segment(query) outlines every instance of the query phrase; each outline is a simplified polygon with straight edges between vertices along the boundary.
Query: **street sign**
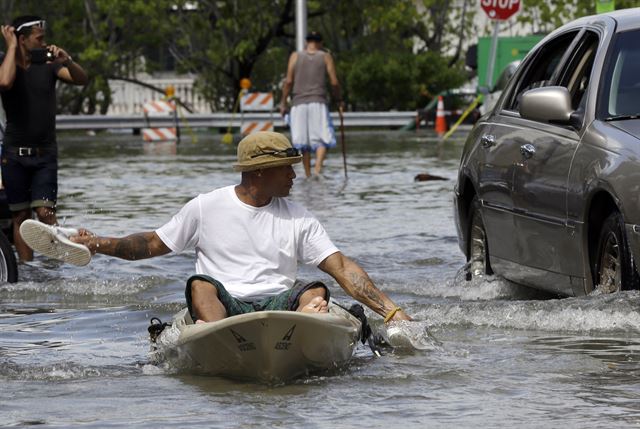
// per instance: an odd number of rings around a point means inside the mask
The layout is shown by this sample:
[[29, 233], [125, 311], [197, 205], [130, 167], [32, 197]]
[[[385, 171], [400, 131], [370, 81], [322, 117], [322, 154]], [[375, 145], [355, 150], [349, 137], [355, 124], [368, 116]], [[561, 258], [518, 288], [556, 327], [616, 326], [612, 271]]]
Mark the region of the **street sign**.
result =
[[520, 0], [480, 0], [481, 7], [485, 12], [490, 19], [497, 20], [506, 20], [519, 11], [520, 7]]

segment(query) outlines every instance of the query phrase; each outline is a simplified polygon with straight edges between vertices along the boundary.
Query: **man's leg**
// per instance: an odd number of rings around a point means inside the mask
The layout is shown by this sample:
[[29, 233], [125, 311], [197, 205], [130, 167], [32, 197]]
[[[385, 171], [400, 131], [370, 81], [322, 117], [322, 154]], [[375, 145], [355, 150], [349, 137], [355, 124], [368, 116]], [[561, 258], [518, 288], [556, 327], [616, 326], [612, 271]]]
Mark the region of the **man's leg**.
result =
[[215, 321], [223, 319], [227, 317], [227, 313], [226, 309], [218, 297], [218, 290], [212, 283], [198, 279], [194, 279], [191, 283], [191, 301], [193, 312], [196, 315], [198, 319], [207, 322]]
[[55, 209], [50, 207], [36, 207], [35, 210], [39, 221], [46, 224], [51, 225], [57, 225], [57, 221]]
[[33, 261], [33, 251], [24, 241], [19, 231], [21, 224], [26, 220], [31, 218], [31, 208], [21, 210], [12, 212], [13, 234], [14, 243], [20, 262]]
[[57, 155], [54, 151], [43, 155], [39, 155], [36, 159], [37, 161], [36, 168], [31, 181], [31, 205], [36, 212], [39, 221], [51, 225], [57, 225], [56, 213], [55, 204], [56, 206], [58, 188], [57, 177], [58, 179]]
[[33, 177], [31, 166], [28, 162], [31, 160], [20, 157], [9, 149], [4, 149], [2, 155], [2, 181], [11, 213], [13, 230], [13, 239], [20, 263], [33, 260], [33, 253], [32, 249], [28, 247], [21, 237], [19, 230], [22, 223], [26, 220], [31, 218], [32, 210], [30, 206], [31, 198], [31, 189]]
[[314, 168], [314, 174], [316, 175], [320, 175], [327, 152], [327, 148], [324, 145], [320, 144], [316, 150], [316, 160]]
[[296, 311], [310, 313], [324, 313], [328, 312], [328, 304], [326, 300], [326, 291], [325, 287], [319, 286], [317, 287], [310, 288], [301, 294], [299, 300], [299, 305]]
[[311, 103], [309, 109], [309, 117], [314, 119], [309, 124], [309, 136], [310, 144], [316, 155], [314, 170], [316, 176], [320, 175], [327, 155], [328, 149], [336, 145], [333, 127], [331, 120], [330, 113], [326, 104], [320, 103]]
[[305, 177], [311, 177], [311, 154], [307, 151], [309, 150], [308, 109], [308, 105], [306, 104], [299, 105], [293, 106], [290, 111], [290, 121], [291, 139], [292, 145], [302, 151], [303, 159], [303, 164], [305, 171]]
[[311, 155], [309, 151], [306, 151], [302, 153], [303, 159], [303, 164], [306, 178], [311, 176]]

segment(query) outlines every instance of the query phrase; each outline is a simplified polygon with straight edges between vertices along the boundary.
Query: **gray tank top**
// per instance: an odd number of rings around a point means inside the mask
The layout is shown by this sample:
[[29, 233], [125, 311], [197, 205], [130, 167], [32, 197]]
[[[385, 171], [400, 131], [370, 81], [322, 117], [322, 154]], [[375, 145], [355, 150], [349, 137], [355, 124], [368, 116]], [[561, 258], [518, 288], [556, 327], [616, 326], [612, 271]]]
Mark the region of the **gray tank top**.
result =
[[311, 54], [306, 51], [300, 51], [298, 54], [294, 70], [294, 83], [292, 91], [292, 105], [296, 105], [317, 102], [327, 104], [326, 83], [325, 71], [326, 72], [325, 58], [326, 53], [323, 51], [317, 51]]

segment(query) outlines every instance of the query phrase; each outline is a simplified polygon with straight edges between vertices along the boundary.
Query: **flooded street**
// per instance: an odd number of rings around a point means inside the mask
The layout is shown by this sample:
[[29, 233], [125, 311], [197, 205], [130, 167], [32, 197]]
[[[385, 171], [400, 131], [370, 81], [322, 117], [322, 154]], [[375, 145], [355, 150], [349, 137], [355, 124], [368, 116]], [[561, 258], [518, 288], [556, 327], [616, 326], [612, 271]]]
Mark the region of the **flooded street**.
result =
[[[306, 377], [278, 387], [177, 373], [172, 368], [149, 363], [148, 320], [155, 315], [165, 321], [184, 306], [184, 282], [194, 269], [194, 253], [175, 254], [139, 262], [129, 262], [97, 255], [87, 267], [75, 267], [38, 257], [32, 264], [20, 266], [20, 283], [0, 285], [0, 426], [149, 428], [172, 427], [266, 428], [501, 427], [640, 427], [640, 293], [635, 291], [589, 297], [556, 299], [493, 277], [466, 282], [459, 273], [465, 262], [457, 244], [452, 205], [453, 189], [463, 141], [454, 139], [439, 150], [433, 136], [394, 132], [347, 133], [349, 179], [345, 182], [340, 148], [328, 154], [324, 180], [304, 180], [300, 164], [291, 198], [302, 203], [319, 218], [337, 246], [366, 269], [376, 284], [416, 319], [413, 328], [430, 345], [425, 351], [389, 350], [379, 359], [364, 347], [344, 370]], [[194, 195], [239, 182], [239, 173], [234, 172], [235, 146], [222, 146], [219, 135], [198, 134], [198, 143], [186, 141], [177, 147], [177, 153], [162, 145], [143, 147], [140, 136], [106, 134], [93, 137], [61, 135], [59, 220], [69, 227], [82, 226], [102, 235], [118, 236], [158, 228]], [[324, 280], [339, 301], [350, 302], [335, 282], [319, 270], [303, 267], [299, 274], [303, 280]], [[417, 173], [429, 173], [449, 179], [443, 181], [413, 182]], [[375, 329], [381, 329], [381, 318], [368, 312]]]

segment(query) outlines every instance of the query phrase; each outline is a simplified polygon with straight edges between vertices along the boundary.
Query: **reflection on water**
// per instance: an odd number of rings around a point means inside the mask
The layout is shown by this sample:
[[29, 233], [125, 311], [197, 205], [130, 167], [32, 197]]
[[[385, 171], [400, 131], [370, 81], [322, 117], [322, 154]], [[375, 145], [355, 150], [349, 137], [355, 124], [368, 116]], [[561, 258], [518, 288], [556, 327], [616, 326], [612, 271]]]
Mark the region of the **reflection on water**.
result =
[[[151, 363], [146, 328], [152, 316], [167, 320], [184, 305], [184, 281], [193, 271], [194, 255], [190, 252], [143, 261], [127, 262], [96, 255], [88, 267], [74, 267], [41, 258], [20, 267], [20, 283], [0, 286], [0, 425], [5, 426], [165, 427], [169, 426], [242, 427], [382, 427], [395, 424], [404, 427], [538, 427], [562, 423], [571, 427], [626, 427], [639, 424], [639, 370], [640, 294], [634, 291], [580, 298], [559, 299], [492, 277], [465, 282], [458, 273], [464, 263], [453, 223], [452, 192], [463, 141], [457, 140], [439, 146], [433, 136], [380, 132], [347, 134], [348, 181], [344, 178], [340, 150], [330, 153], [323, 180], [306, 180], [299, 168], [291, 198], [303, 203], [322, 221], [338, 248], [364, 266], [374, 281], [417, 321], [412, 327], [415, 340], [423, 341], [423, 350], [385, 349], [379, 359], [363, 347], [345, 370], [306, 377], [278, 387], [181, 374]], [[191, 197], [217, 187], [238, 183], [238, 174], [232, 170], [236, 146], [220, 145], [220, 135], [199, 135], [198, 142], [175, 145], [143, 145], [138, 136], [100, 134], [89, 138], [77, 134], [60, 137], [61, 154], [59, 218], [68, 226], [82, 226], [108, 236], [154, 229], [164, 223]], [[301, 267], [300, 278], [326, 280], [338, 300], [348, 302], [349, 298], [324, 274], [313, 268]], [[414, 182], [415, 175], [425, 173], [441, 176], [445, 181]], [[384, 332], [380, 318], [369, 313], [374, 330]]]

